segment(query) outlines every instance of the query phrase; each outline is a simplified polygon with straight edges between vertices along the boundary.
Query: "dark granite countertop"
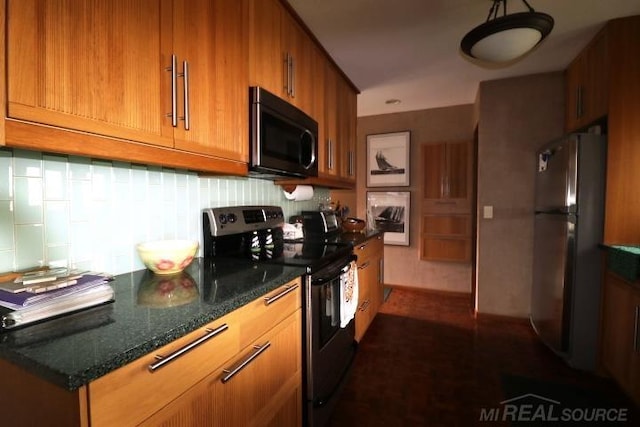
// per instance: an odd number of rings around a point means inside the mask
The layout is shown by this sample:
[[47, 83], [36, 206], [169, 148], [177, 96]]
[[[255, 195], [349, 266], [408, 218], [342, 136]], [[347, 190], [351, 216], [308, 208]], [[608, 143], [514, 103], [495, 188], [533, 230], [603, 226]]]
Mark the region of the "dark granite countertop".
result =
[[361, 232], [344, 232], [339, 235], [340, 241], [344, 243], [348, 243], [355, 247], [365, 242], [366, 241], [379, 235], [383, 235], [385, 233], [378, 231], [374, 231], [364, 230]]
[[607, 269], [615, 273], [630, 282], [634, 282], [640, 278], [640, 245], [624, 245], [602, 244], [601, 247], [606, 250], [607, 256]]
[[111, 283], [115, 291], [115, 302], [20, 329], [0, 334], [0, 357], [15, 363], [30, 372], [69, 390], [74, 390], [234, 310], [303, 274], [304, 268], [264, 264], [257, 265], [242, 261], [229, 260], [214, 262], [197, 259], [181, 274], [169, 280], [145, 270], [119, 275]]

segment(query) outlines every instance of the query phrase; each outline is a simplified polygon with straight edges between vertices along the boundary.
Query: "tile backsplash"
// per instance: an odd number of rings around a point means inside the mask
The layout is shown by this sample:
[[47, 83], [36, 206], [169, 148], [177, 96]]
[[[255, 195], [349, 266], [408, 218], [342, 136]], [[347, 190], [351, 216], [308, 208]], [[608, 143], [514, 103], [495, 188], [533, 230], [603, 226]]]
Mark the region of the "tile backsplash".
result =
[[269, 204], [282, 206], [286, 218], [306, 209], [317, 209], [318, 204], [329, 202], [329, 190], [316, 188], [313, 199], [305, 202], [295, 202], [286, 199], [280, 187], [267, 180], [235, 177], [199, 177], [195, 172], [19, 150], [0, 149], [0, 272], [18, 270], [40, 265], [61, 266], [101, 271], [118, 274], [144, 268], [135, 250], [135, 243], [149, 240], [183, 238], [202, 240], [201, 208], [234, 205]]

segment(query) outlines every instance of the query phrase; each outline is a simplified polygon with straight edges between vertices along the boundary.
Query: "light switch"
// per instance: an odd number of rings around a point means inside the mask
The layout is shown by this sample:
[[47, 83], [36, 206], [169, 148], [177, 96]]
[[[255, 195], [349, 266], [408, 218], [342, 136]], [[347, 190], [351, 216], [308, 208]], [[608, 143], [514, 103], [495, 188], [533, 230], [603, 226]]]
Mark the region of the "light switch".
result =
[[483, 218], [486, 219], [492, 219], [493, 217], [493, 206], [483, 206]]

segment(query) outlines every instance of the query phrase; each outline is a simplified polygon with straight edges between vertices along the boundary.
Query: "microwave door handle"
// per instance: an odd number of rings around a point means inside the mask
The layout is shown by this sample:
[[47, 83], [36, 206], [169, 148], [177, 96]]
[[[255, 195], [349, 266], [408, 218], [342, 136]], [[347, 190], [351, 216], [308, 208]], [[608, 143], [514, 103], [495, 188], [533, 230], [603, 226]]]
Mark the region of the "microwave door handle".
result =
[[303, 134], [308, 134], [309, 138], [310, 150], [311, 156], [310, 160], [308, 164], [303, 164], [304, 169], [309, 169], [314, 165], [316, 161], [315, 151], [315, 146], [316, 142], [314, 136], [313, 138], [313, 134], [308, 130], [305, 130]]

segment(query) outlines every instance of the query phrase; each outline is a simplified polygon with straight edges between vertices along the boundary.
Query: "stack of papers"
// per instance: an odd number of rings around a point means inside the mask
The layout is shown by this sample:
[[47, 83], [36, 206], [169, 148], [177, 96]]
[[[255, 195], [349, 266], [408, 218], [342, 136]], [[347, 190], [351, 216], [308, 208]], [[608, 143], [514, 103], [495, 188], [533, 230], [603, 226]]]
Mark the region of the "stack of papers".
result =
[[[112, 280], [111, 276], [97, 273], [60, 272], [53, 273], [54, 269], [42, 273], [40, 278], [23, 276], [10, 284], [6, 283], [0, 284], [0, 308], [0, 325], [0, 330], [14, 328], [79, 310], [107, 302], [112, 301], [114, 293], [108, 282]], [[13, 286], [19, 283], [24, 286]], [[33, 278], [37, 282], [30, 282]], [[47, 280], [41, 280], [46, 276]]]

